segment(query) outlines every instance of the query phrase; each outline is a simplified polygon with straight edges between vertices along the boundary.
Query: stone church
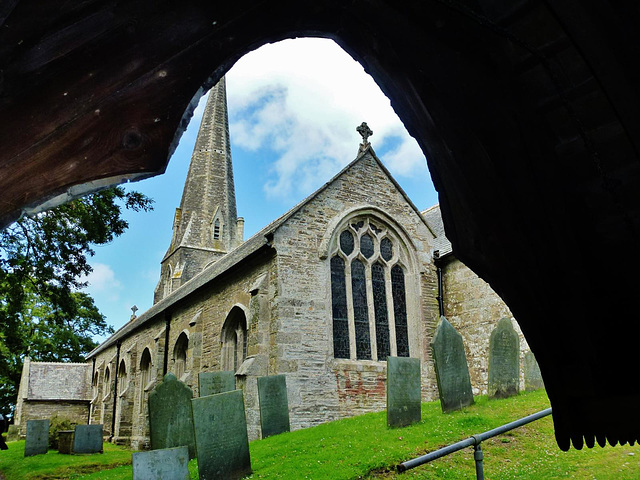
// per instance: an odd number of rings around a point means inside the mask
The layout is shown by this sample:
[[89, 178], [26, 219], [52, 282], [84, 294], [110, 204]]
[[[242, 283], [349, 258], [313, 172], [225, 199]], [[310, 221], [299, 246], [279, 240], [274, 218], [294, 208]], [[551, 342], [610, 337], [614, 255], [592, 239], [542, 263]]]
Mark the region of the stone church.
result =
[[[386, 356], [410, 356], [421, 360], [423, 400], [435, 400], [438, 394], [430, 346], [440, 315], [445, 315], [464, 337], [474, 394], [486, 393], [489, 334], [500, 318], [509, 317], [518, 328], [510, 312], [492, 289], [455, 258], [443, 228], [438, 206], [420, 212], [377, 157], [365, 134], [355, 159], [318, 190], [247, 240], [243, 240], [243, 219], [237, 216], [229, 137], [224, 77], [209, 94], [179, 207], [175, 213], [171, 243], [161, 263], [161, 276], [154, 293], [154, 306], [129, 322], [88, 355], [86, 389], [82, 422], [101, 423], [109, 440], [141, 449], [148, 445], [147, 394], [171, 371], [198, 394], [198, 372], [232, 370], [244, 395], [250, 440], [261, 437], [256, 378], [267, 375], [285, 374], [292, 430], [385, 408]], [[18, 400], [17, 425], [42, 416], [25, 395]], [[48, 397], [63, 396], [53, 390]], [[528, 346], [522, 341], [522, 356]]]

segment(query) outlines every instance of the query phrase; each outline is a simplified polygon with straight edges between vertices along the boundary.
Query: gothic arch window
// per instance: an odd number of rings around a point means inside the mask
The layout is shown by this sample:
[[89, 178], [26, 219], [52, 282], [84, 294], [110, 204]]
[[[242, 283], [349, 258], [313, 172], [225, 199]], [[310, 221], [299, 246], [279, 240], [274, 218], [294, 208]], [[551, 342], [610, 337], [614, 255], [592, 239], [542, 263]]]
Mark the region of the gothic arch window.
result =
[[218, 241], [221, 237], [221, 226], [220, 219], [216, 218], [214, 222], [213, 229], [213, 239]]
[[189, 340], [187, 334], [183, 331], [179, 336], [174, 347], [174, 372], [177, 378], [181, 379], [186, 372], [187, 360], [187, 353]]
[[107, 366], [105, 369], [103, 377], [103, 394], [101, 410], [100, 417], [100, 423], [104, 424], [106, 409], [107, 411], [107, 403], [109, 399], [109, 396], [111, 392], [110, 377], [110, 368]]
[[105, 398], [109, 395], [111, 391], [110, 380], [110, 369], [108, 366], [105, 368], [104, 379], [104, 383], [103, 381], [104, 387], [104, 396]]
[[141, 357], [140, 368], [140, 412], [144, 411], [144, 406], [146, 403], [146, 395], [145, 393], [148, 385], [151, 381], [152, 377], [151, 372], [152, 367], [151, 356], [149, 348], [145, 348], [143, 352]]
[[168, 296], [172, 291], [173, 270], [171, 265], [167, 265], [166, 272], [166, 279], [164, 285], [164, 297]]
[[224, 223], [219, 209], [217, 209], [212, 222], [211, 226], [212, 230], [211, 233], [213, 241], [219, 241], [223, 238]]
[[233, 307], [224, 323], [221, 334], [221, 340], [222, 344], [221, 353], [221, 364], [223, 370], [237, 372], [240, 366], [247, 356], [247, 323], [245, 313], [241, 307]]
[[408, 336], [406, 276], [410, 262], [405, 245], [395, 231], [376, 219], [365, 216], [351, 218], [340, 227], [330, 257], [331, 292], [334, 358], [384, 361], [388, 355], [409, 357], [409, 340]]
[[128, 385], [128, 378], [126, 366], [125, 361], [121, 360], [118, 370], [118, 389], [121, 394], [127, 389]]

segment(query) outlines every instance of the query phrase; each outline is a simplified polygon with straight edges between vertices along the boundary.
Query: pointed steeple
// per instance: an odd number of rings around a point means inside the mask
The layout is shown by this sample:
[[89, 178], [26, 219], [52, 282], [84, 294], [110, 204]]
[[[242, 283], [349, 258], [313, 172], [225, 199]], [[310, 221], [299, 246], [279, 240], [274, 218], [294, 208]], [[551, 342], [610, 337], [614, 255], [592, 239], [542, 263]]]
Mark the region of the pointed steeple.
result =
[[226, 97], [226, 82], [224, 76], [216, 86], [211, 89], [203, 115], [183, 191], [180, 207], [176, 209], [174, 220], [172, 241], [162, 261], [161, 276], [154, 297], [155, 303], [196, 275], [207, 265], [216, 260], [242, 242], [242, 219], [237, 219], [234, 183], [229, 138], [228, 115]]

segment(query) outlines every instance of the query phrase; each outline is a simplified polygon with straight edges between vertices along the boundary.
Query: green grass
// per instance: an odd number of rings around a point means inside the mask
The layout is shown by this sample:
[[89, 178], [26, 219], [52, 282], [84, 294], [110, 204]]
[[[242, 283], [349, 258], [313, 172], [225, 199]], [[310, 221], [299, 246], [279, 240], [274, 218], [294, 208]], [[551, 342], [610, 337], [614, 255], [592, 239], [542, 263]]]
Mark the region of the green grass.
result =
[[[251, 442], [250, 446], [253, 472], [251, 479], [405, 479], [475, 479], [473, 449], [469, 448], [402, 474], [395, 473], [395, 464], [549, 407], [545, 391], [523, 393], [511, 399], [489, 401], [484, 397], [477, 397], [475, 405], [451, 414], [442, 415], [438, 402], [422, 404], [422, 422], [406, 428], [387, 429], [385, 412], [364, 415]], [[551, 417], [545, 418], [483, 443], [485, 476], [489, 480], [525, 479], [542, 480], [556, 479], [615, 480], [640, 478], [640, 464], [634, 455], [640, 456], [635, 447], [610, 447], [561, 452], [555, 444]], [[119, 466], [110, 470], [74, 475], [68, 474], [82, 468], [103, 468], [87, 466], [79, 460], [101, 457], [108, 463], [107, 457], [113, 455], [115, 464], [130, 460], [131, 452], [121, 447], [105, 445], [105, 454], [80, 457], [66, 456], [51, 452], [46, 455], [22, 459], [23, 442], [9, 443], [10, 451], [0, 452], [0, 471], [6, 475], [7, 480], [60, 478], [110, 480], [130, 479], [132, 475], [131, 465]], [[190, 464], [191, 479], [197, 479], [197, 465], [194, 460]], [[29, 462], [29, 466], [14, 465]], [[53, 471], [59, 472], [58, 476], [52, 476]]]
[[108, 469], [131, 462], [131, 451], [123, 447], [104, 443], [104, 454], [82, 455], [70, 455], [60, 454], [55, 450], [49, 450], [48, 454], [24, 457], [24, 440], [20, 441], [8, 442], [8, 450], [0, 452], [0, 472], [5, 475], [6, 480], [47, 480], [73, 478], [80, 478], [84, 472], [102, 471], [100, 477], [94, 477], [102, 479], [113, 478], [128, 478], [126, 477], [107, 477]]

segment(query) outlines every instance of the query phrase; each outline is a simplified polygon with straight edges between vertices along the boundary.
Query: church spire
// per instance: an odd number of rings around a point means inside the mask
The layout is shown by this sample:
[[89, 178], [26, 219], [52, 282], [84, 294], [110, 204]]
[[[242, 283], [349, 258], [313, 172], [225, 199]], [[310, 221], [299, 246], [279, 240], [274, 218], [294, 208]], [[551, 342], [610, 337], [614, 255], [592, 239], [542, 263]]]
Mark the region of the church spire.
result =
[[237, 218], [235, 195], [229, 137], [228, 116], [226, 97], [226, 82], [224, 77], [210, 91], [203, 115], [185, 183], [181, 201], [174, 218], [172, 242], [162, 261], [161, 277], [154, 296], [155, 303], [200, 272], [206, 265], [216, 260], [242, 242], [242, 219]]

